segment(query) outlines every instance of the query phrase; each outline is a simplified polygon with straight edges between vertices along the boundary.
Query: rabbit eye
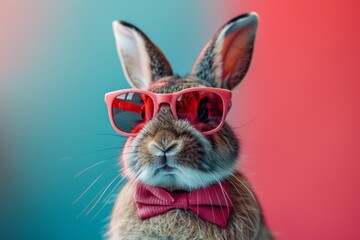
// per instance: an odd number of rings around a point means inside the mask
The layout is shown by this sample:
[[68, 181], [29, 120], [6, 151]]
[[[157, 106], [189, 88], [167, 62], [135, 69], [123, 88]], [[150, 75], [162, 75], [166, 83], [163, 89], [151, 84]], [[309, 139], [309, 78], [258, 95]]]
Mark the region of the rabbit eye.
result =
[[140, 115], [142, 119], [145, 119], [146, 115], [145, 109], [145, 105], [143, 105], [141, 110], [140, 111]]
[[207, 122], [209, 119], [209, 109], [207, 105], [208, 103], [208, 99], [206, 98], [204, 98], [199, 101], [198, 106], [197, 121], [200, 122]]

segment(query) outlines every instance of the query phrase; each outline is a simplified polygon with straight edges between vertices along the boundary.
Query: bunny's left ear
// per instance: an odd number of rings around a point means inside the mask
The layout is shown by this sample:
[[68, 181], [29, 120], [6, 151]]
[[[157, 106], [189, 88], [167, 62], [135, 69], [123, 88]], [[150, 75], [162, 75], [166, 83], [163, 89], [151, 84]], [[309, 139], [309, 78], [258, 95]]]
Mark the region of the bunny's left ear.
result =
[[122, 67], [128, 82], [135, 88], [146, 89], [154, 82], [163, 77], [173, 75], [171, 66], [166, 58], [159, 48], [138, 28], [124, 21], [113, 21], [113, 28], [118, 54], [120, 58]]
[[258, 22], [258, 18], [256, 13], [249, 13], [238, 16], [224, 25], [207, 44], [200, 54], [193, 68], [193, 74], [210, 83], [212, 86], [221, 88], [232, 89], [237, 86], [244, 77], [250, 65], [257, 26]]

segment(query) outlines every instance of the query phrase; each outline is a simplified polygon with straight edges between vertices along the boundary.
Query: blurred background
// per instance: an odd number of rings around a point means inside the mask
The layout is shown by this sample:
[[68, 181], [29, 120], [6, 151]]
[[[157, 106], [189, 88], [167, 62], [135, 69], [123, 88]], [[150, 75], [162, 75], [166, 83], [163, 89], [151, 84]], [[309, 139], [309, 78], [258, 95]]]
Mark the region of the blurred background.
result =
[[110, 22], [116, 19], [126, 20], [142, 29], [165, 53], [177, 73], [183, 75], [190, 72], [197, 55], [216, 30], [228, 20], [244, 12], [255, 11], [260, 15], [260, 21], [252, 65], [244, 82], [236, 89], [232, 111], [227, 121], [233, 126], [242, 142], [242, 155], [239, 167], [250, 179], [264, 209], [266, 218], [277, 239], [356, 239], [358, 235], [360, 207], [360, 146], [360, 26], [360, 2], [355, 0], [311, 1], [219, 0], [177, 1], [155, 0], [111, 1], [0, 0], [0, 239], [101, 239], [106, 229], [113, 202], [112, 196], [121, 189], [123, 182], [116, 178], [118, 173], [117, 158], [124, 140], [114, 132], [110, 125], [103, 97], [106, 92], [129, 87], [123, 75], [117, 55]]

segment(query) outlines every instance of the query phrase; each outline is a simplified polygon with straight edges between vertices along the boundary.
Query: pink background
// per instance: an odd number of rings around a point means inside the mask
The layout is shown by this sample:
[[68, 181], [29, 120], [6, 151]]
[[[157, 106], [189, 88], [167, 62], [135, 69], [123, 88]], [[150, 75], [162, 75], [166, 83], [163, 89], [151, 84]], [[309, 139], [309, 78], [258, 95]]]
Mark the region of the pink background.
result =
[[356, 239], [359, 234], [360, 194], [360, 65], [360, 2], [355, 0], [349, 1], [263, 1], [246, 1], [226, 6], [225, 16], [235, 16], [241, 10], [254, 10], [260, 15], [260, 23], [252, 65], [235, 101], [244, 114], [240, 116], [233, 112], [230, 121], [234, 127], [239, 126], [238, 135], [242, 139], [244, 153], [242, 169], [246, 172], [256, 189], [269, 223], [279, 240], [316, 239]]

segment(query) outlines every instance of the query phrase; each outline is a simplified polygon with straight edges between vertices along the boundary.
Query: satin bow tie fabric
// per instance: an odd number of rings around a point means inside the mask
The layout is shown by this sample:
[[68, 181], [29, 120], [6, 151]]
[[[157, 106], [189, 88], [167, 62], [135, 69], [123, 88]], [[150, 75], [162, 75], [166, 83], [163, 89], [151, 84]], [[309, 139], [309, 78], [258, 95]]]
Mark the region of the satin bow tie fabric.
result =
[[201, 218], [212, 223], [216, 224], [222, 228], [226, 228], [229, 215], [233, 206], [229, 196], [229, 192], [226, 183], [222, 182], [219, 184], [215, 184], [208, 187], [189, 192], [169, 192], [162, 188], [146, 185], [140, 182], [138, 182], [136, 186], [135, 199], [139, 217], [144, 220], [164, 213], [173, 209], [181, 209], [195, 213]]

